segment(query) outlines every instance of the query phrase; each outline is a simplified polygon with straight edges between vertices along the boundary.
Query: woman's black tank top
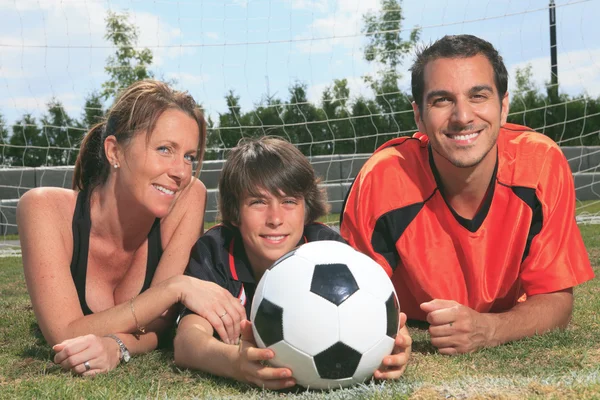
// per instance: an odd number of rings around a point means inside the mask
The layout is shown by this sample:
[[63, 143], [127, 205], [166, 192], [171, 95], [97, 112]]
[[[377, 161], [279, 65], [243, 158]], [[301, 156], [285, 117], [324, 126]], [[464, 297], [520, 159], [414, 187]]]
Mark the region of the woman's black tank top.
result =
[[[73, 251], [70, 269], [78, 295], [79, 301], [84, 315], [88, 315], [94, 313], [88, 307], [85, 296], [86, 292], [86, 281], [90, 231], [91, 231], [91, 223], [89, 197], [86, 191], [80, 191], [78, 195], [72, 224], [73, 240]], [[146, 270], [144, 282], [141, 292], [148, 290], [160, 259], [162, 255], [162, 247], [160, 231], [160, 219], [157, 218], [153, 224], [148, 236], [148, 250]]]

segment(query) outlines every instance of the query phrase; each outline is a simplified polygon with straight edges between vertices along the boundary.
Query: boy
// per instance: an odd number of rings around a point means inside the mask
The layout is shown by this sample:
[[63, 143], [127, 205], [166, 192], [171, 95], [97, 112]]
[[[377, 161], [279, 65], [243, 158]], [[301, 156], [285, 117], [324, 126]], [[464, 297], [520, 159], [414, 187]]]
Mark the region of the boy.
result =
[[[293, 145], [281, 139], [268, 137], [242, 142], [232, 150], [221, 172], [219, 184], [219, 209], [223, 223], [206, 232], [194, 246], [186, 273], [198, 278], [214, 282], [225, 288], [242, 302], [249, 318], [253, 295], [257, 284], [264, 272], [279, 258], [294, 248], [304, 243], [317, 240], [343, 240], [334, 230], [315, 221], [327, 212], [327, 205], [324, 191], [318, 188], [319, 181], [306, 157]], [[213, 323], [184, 309], [174, 343], [175, 363], [182, 367], [198, 369], [270, 389], [290, 388], [296, 384], [290, 369], [268, 367], [265, 362], [274, 357], [273, 350], [256, 348], [250, 321], [234, 321], [225, 310], [217, 310], [217, 316], [229, 332], [241, 324], [241, 340], [239, 345], [220, 341], [213, 336]], [[390, 379], [399, 377], [403, 372], [410, 353], [411, 339], [404, 324], [406, 317], [401, 313], [401, 327], [393, 354], [384, 359], [384, 365], [374, 374], [377, 379]]]

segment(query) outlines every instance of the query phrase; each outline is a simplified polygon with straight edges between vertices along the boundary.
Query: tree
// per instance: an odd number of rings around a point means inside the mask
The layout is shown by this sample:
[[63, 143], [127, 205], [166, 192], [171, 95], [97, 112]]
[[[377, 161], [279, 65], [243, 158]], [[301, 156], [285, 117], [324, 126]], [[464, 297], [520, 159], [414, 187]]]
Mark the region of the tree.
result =
[[327, 121], [326, 127], [320, 140], [328, 140], [327, 146], [321, 145], [318, 147], [318, 154], [352, 154], [356, 152], [356, 141], [357, 133], [348, 107], [350, 96], [347, 79], [336, 79], [333, 86], [325, 89], [322, 95], [322, 108]]
[[231, 89], [225, 97], [226, 103], [228, 108], [228, 112], [220, 113], [218, 127], [209, 131], [207, 141], [207, 147], [211, 149], [207, 154], [206, 159], [220, 159], [224, 158], [226, 150], [233, 148], [244, 135], [242, 127], [244, 125], [241, 121], [241, 108], [239, 102], [240, 97]]
[[67, 114], [61, 102], [53, 97], [47, 105], [49, 111], [41, 118], [42, 129], [42, 133], [45, 137], [48, 147], [45, 165], [53, 166], [64, 165], [74, 165], [78, 151], [76, 148], [79, 144], [83, 135], [83, 129], [77, 126], [77, 122]]
[[8, 130], [6, 126], [6, 122], [2, 114], [0, 114], [0, 167], [4, 167], [9, 165], [9, 161], [8, 156], [6, 153], [8, 148], [9, 140], [8, 134]]
[[600, 139], [598, 135], [600, 131], [600, 119], [596, 117], [600, 114], [600, 99], [593, 99], [586, 95], [571, 96], [565, 93], [559, 94], [546, 91], [542, 92], [533, 80], [532, 67], [529, 65], [516, 71], [516, 86], [510, 104], [509, 122], [520, 123], [545, 134], [562, 146], [577, 145], [600, 145]]
[[300, 151], [307, 156], [318, 154], [315, 142], [320, 141], [322, 131], [317, 121], [325, 122], [325, 116], [320, 113], [316, 106], [308, 102], [307, 95], [307, 87], [306, 83], [296, 82], [289, 87], [289, 94], [290, 98], [283, 114], [284, 128], [285, 133], [292, 143], [296, 144]]
[[19, 166], [36, 167], [46, 165], [46, 158], [48, 150], [48, 143], [37, 124], [34, 118], [31, 114], [25, 114], [20, 120], [16, 121], [12, 128], [13, 132], [9, 141], [9, 147], [5, 153], [10, 159], [11, 166]]
[[148, 69], [153, 60], [153, 53], [147, 48], [137, 50], [136, 47], [138, 39], [138, 31], [137, 27], [129, 22], [128, 17], [128, 13], [121, 14], [109, 11], [106, 18], [106, 31], [105, 38], [114, 44], [116, 48], [115, 54], [107, 58], [107, 64], [104, 70], [109, 74], [110, 79], [102, 84], [103, 90], [101, 94], [104, 99], [110, 98], [116, 95], [121, 89], [126, 87], [137, 81], [149, 78], [153, 78], [154, 74]]
[[87, 131], [93, 126], [102, 121], [104, 114], [103, 104], [101, 99], [102, 95], [95, 91], [90, 93], [86, 98], [83, 112], [79, 126]]
[[[367, 36], [369, 42], [365, 48], [364, 55], [366, 61], [379, 63], [383, 68], [376, 77], [364, 77], [365, 81], [369, 83], [375, 94], [375, 102], [382, 113], [378, 133], [376, 142], [377, 146], [401, 133], [415, 129], [412, 113], [411, 100], [406, 94], [401, 92], [398, 83], [401, 77], [398, 68], [406, 57], [418, 42], [420, 35], [420, 28], [416, 27], [411, 31], [408, 41], [401, 38], [403, 20], [401, 0], [382, 0], [379, 14], [369, 13], [363, 17], [365, 25], [364, 32]], [[369, 150], [372, 146], [371, 141], [361, 141]], [[361, 105], [361, 112], [365, 112]], [[366, 151], [366, 148], [359, 151]]]
[[282, 101], [272, 96], [264, 96], [261, 102], [254, 110], [247, 113], [243, 118], [247, 122], [249, 126], [257, 128], [249, 130], [249, 136], [256, 137], [264, 135], [282, 137], [288, 140], [290, 140], [283, 126], [283, 116], [285, 107]]
[[404, 19], [402, 12], [401, 0], [382, 0], [381, 3], [382, 8], [380, 14], [369, 13], [362, 17], [365, 25], [364, 32], [367, 35], [369, 42], [365, 49], [364, 55], [366, 60], [370, 62], [375, 61], [384, 65], [391, 70], [395, 70], [402, 62], [404, 58], [412, 49], [417, 42], [420, 36], [420, 28], [414, 28], [411, 32], [409, 40], [405, 41], [401, 38], [400, 34], [402, 30], [402, 22]]
[[381, 113], [381, 118], [378, 126], [379, 133], [375, 142], [375, 147], [378, 147], [387, 141], [399, 135], [404, 135], [409, 134], [416, 129], [412, 109], [411, 100], [409, 96], [400, 90], [398, 82], [401, 76], [394, 70], [389, 69], [379, 73], [377, 79], [366, 78], [375, 93], [375, 101]]
[[363, 97], [359, 97], [354, 102], [352, 108], [353, 123], [357, 134], [357, 152], [362, 153], [370, 153], [374, 152], [383, 140], [379, 133], [386, 132], [387, 123], [382, 114], [379, 106], [373, 99], [367, 99]]

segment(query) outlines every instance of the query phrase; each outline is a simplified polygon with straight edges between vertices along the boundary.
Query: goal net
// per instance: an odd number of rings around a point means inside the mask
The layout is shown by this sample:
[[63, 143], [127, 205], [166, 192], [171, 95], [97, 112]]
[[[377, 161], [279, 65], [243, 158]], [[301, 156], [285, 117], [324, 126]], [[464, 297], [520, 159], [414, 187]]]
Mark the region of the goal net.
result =
[[[209, 122], [208, 146], [201, 176], [208, 189], [207, 223], [216, 219], [216, 184], [223, 159], [242, 136], [277, 135], [292, 141], [311, 161], [327, 189], [333, 213], [324, 221], [335, 225], [346, 193], [356, 173], [375, 148], [397, 135], [411, 135], [415, 129], [411, 107], [409, 71], [416, 45], [428, 43], [447, 34], [472, 33], [493, 43], [503, 56], [510, 73], [511, 121], [526, 125], [553, 138], [563, 149], [575, 176], [578, 220], [582, 223], [597, 223], [600, 213], [600, 49], [599, 0], [556, 0], [554, 21], [550, 17], [550, 3], [542, 1], [505, 1], [429, 0], [421, 1], [371, 0], [158, 0], [151, 2], [135, 0], [20, 0], [0, 2], [0, 239], [5, 247], [18, 249], [15, 211], [19, 198], [29, 189], [41, 186], [71, 187], [72, 168], [82, 136], [110, 105], [116, 91], [136, 77], [148, 76], [170, 82], [175, 88], [189, 91], [203, 108]], [[551, 24], [556, 26], [557, 80], [551, 77]]]

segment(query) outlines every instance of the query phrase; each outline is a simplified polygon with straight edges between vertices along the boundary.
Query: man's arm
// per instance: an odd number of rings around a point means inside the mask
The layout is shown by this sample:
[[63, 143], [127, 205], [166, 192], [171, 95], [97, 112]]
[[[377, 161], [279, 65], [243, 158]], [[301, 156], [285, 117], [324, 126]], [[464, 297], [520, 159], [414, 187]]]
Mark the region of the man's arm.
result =
[[573, 292], [571, 287], [560, 291], [528, 297], [526, 301], [518, 303], [511, 309], [502, 313], [479, 313], [468, 307], [461, 305], [454, 301], [437, 299], [421, 304], [421, 309], [427, 313], [427, 320], [430, 324], [429, 332], [431, 337], [431, 343], [443, 354], [450, 354], [469, 353], [484, 347], [491, 347], [522, 338], [544, 333], [559, 328], [565, 328], [570, 321], [573, 305]]

